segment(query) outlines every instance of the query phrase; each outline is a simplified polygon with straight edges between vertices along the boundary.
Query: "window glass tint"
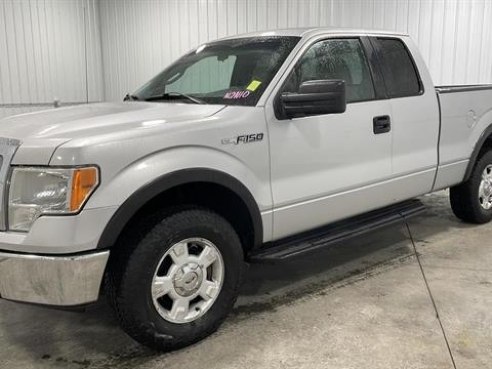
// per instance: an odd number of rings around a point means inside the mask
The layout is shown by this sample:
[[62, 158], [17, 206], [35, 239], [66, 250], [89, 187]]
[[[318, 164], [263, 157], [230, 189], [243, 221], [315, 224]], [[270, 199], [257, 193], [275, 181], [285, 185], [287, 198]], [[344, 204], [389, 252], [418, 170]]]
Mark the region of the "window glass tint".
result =
[[313, 80], [327, 80], [340, 79], [346, 82], [347, 102], [351, 102], [374, 99], [375, 95], [372, 81], [365, 55], [360, 42], [358, 39], [344, 39], [342, 40], [327, 40], [321, 41], [313, 45], [302, 57], [299, 61], [289, 77], [284, 88], [283, 92], [297, 92], [301, 84], [306, 81]]
[[410, 55], [402, 41], [395, 39], [376, 39], [381, 57], [382, 70], [384, 79], [389, 97], [396, 97], [418, 95], [421, 90], [419, 79]]

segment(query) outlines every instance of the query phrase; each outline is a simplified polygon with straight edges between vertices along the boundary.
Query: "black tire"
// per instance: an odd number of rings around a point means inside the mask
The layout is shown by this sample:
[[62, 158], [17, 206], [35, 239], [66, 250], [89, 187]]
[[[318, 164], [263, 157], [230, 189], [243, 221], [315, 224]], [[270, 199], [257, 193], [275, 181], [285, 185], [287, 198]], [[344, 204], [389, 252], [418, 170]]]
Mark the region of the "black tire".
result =
[[476, 163], [469, 179], [461, 184], [450, 189], [450, 201], [453, 212], [457, 217], [464, 221], [469, 223], [482, 224], [489, 222], [492, 218], [492, 209], [484, 209], [480, 203], [479, 194], [479, 189], [483, 172], [488, 165], [492, 165], [492, 151], [488, 151], [481, 156]]
[[[113, 248], [107, 278], [108, 296], [124, 331], [135, 340], [153, 349], [161, 351], [169, 351], [185, 347], [202, 339], [216, 331], [231, 310], [237, 297], [245, 265], [241, 244], [238, 236], [233, 228], [224, 218], [209, 210], [197, 208], [186, 208], [170, 213], [155, 214], [141, 223], [142, 228], [134, 226], [123, 240]], [[177, 242], [192, 237], [200, 237], [211, 241], [219, 251], [222, 257], [224, 268], [223, 285], [214, 303], [202, 316], [191, 322], [178, 324], [167, 321], [159, 313], [154, 305], [151, 294], [152, 279], [159, 262], [168, 249]], [[143, 229], [143, 234], [137, 235]]]

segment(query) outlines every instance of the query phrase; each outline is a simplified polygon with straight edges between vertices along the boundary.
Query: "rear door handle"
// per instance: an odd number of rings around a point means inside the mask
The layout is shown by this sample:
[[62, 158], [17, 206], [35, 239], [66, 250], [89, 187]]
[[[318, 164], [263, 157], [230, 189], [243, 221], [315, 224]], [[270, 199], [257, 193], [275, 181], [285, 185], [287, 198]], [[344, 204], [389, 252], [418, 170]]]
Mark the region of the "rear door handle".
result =
[[390, 116], [386, 115], [382, 116], [378, 116], [373, 118], [373, 133], [376, 134], [380, 134], [389, 132], [391, 129], [391, 121]]

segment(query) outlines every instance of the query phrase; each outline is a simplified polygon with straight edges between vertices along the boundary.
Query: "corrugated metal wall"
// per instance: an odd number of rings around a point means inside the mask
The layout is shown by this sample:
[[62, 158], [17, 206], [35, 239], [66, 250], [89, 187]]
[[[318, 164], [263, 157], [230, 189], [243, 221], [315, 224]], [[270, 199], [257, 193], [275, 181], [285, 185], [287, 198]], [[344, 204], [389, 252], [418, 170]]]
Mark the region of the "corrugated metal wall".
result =
[[278, 0], [100, 0], [105, 91], [106, 100], [119, 100], [126, 92], [134, 90], [187, 50], [203, 42], [228, 35], [259, 30], [292, 27], [327, 26], [395, 30], [409, 33], [419, 45], [436, 84], [492, 83], [492, 0]]
[[228, 35], [259, 30], [292, 27], [327, 26], [384, 29], [408, 32], [417, 42], [429, 66], [436, 84], [492, 83], [492, 0], [0, 0], [0, 116], [49, 107], [55, 97], [66, 104], [103, 100], [120, 100], [125, 93], [135, 89], [186, 51], [201, 43]]
[[71, 104], [102, 100], [104, 92], [103, 87], [98, 8], [97, 0], [0, 0], [0, 117], [14, 114], [43, 109], [51, 107], [56, 97], [64, 104]]

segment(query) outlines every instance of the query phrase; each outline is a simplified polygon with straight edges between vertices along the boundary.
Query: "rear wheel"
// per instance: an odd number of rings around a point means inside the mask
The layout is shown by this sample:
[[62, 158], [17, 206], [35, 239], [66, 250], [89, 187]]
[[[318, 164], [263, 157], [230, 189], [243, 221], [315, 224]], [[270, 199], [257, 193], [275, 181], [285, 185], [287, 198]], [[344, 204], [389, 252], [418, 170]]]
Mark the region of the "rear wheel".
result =
[[482, 224], [489, 222], [492, 218], [492, 150], [482, 155], [475, 165], [470, 177], [467, 181], [450, 189], [450, 199], [452, 210], [456, 216], [466, 222]]
[[242, 249], [238, 236], [230, 224], [217, 214], [204, 209], [186, 209], [165, 216], [138, 240], [129, 239], [121, 245], [126, 251], [118, 255], [111, 262], [109, 280], [110, 294], [122, 327], [132, 338], [148, 346], [158, 350], [167, 351], [183, 347], [204, 338], [216, 330], [232, 308], [237, 296], [244, 266]]

